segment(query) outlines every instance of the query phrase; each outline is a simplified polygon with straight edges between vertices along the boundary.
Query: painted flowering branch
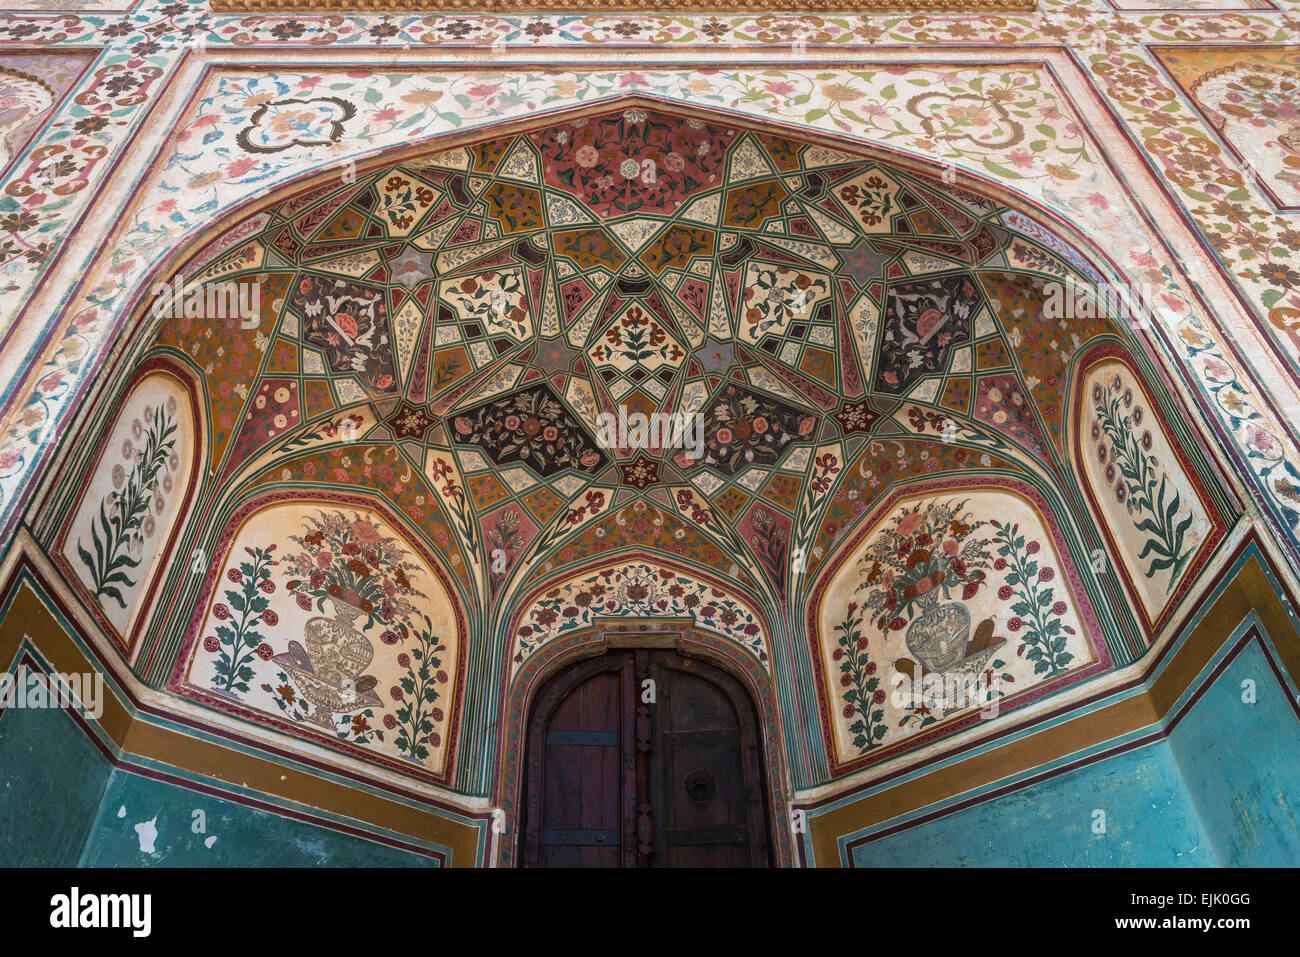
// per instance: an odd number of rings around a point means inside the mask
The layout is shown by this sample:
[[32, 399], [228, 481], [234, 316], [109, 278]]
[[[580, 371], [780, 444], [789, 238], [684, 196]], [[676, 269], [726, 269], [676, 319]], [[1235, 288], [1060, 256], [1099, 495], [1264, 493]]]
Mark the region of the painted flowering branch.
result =
[[[255, 675], [250, 665], [255, 656], [267, 661], [273, 652], [257, 630], [262, 624], [273, 628], [278, 622], [278, 615], [268, 607], [276, 587], [271, 578], [271, 568], [279, 563], [270, 557], [276, 546], [264, 548], [245, 548], [252, 559], [228, 570], [227, 578], [240, 588], [225, 590], [226, 602], [213, 605], [212, 616], [223, 623], [215, 627], [216, 635], [206, 637], [203, 643], [205, 650], [218, 655], [214, 665], [217, 690], [228, 695], [249, 690], [247, 682]], [[238, 615], [238, 622], [234, 623], [233, 614]]]
[[473, 508], [467, 497], [463, 488], [457, 481], [457, 476], [451, 465], [441, 457], [435, 460], [433, 467], [435, 484], [441, 482], [440, 493], [445, 512], [452, 521], [462, 541], [466, 543], [468, 555], [476, 555], [479, 547], [479, 527], [474, 517]]
[[118, 586], [130, 588], [137, 584], [126, 571], [138, 566], [140, 559], [130, 556], [131, 546], [142, 547], [143, 535], [141, 531], [153, 497], [159, 472], [174, 451], [177, 431], [175, 422], [161, 404], [153, 412], [146, 430], [146, 444], [127, 476], [123, 490], [110, 492], [100, 504], [98, 523], [92, 525], [92, 541], [95, 551], [94, 557], [78, 540], [79, 557], [89, 570], [95, 599], [113, 598], [122, 609], [127, 605]]
[[777, 525], [773, 511], [761, 506], [754, 510], [751, 524], [753, 532], [750, 538], [750, 543], [758, 559], [775, 581], [780, 582], [782, 578], [782, 569], [785, 558], [788, 535], [787, 530]]
[[1040, 566], [1034, 557], [1042, 547], [1038, 541], [1026, 541], [1017, 524], [1009, 526], [994, 519], [991, 523], [998, 535], [990, 541], [998, 546], [994, 569], [1007, 572], [997, 595], [1003, 601], [1017, 599], [1011, 608], [1014, 615], [1006, 625], [1011, 632], [1024, 631], [1018, 653], [1035, 662], [1035, 674], [1059, 675], [1075, 656], [1065, 650], [1070, 636], [1076, 633], [1072, 627], [1063, 624], [1062, 617], [1068, 609], [1066, 602], [1053, 600], [1054, 590], [1049, 584], [1055, 577], [1054, 569], [1046, 565]]
[[799, 500], [792, 524], [794, 535], [791, 552], [794, 563], [792, 570], [792, 590], [797, 591], [798, 585], [811, 586], [812, 576], [807, 574], [812, 564], [810, 553], [814, 547], [812, 542], [818, 529], [817, 520], [829, 500], [828, 494], [836, 482], [835, 475], [841, 471], [840, 458], [834, 452], [827, 452], [815, 458], [809, 476], [807, 491]]
[[[1185, 534], [1195, 515], [1190, 509], [1185, 519], [1177, 521], [1181, 495], [1177, 491], [1167, 505], [1168, 477], [1164, 472], [1157, 475], [1155, 456], [1149, 453], [1150, 433], [1146, 433], [1141, 441], [1134, 435], [1133, 418], [1120, 411], [1121, 397], [1107, 389], [1100, 396], [1101, 386], [1094, 388], [1095, 412], [1103, 430], [1111, 441], [1115, 462], [1124, 480], [1130, 505], [1136, 512], [1134, 523], [1137, 530], [1149, 535], [1137, 559], [1142, 560], [1153, 554], [1146, 576], [1150, 579], [1158, 570], [1171, 569], [1167, 590], [1171, 590], [1178, 580], [1181, 569], [1193, 552], [1193, 547], [1183, 548]], [[1137, 520], [1144, 513], [1150, 517]]]
[[848, 730], [854, 735], [853, 743], [862, 754], [879, 745], [886, 732], [882, 705], [887, 697], [880, 685], [880, 679], [876, 675], [877, 665], [869, 659], [869, 639], [860, 631], [864, 615], [855, 616], [859, 606], [853, 601], [847, 607], [845, 620], [833, 628], [838, 634], [838, 646], [831, 657], [839, 663], [844, 702], [843, 714], [846, 719], [854, 719]]
[[443, 719], [443, 711], [434, 706], [439, 697], [438, 685], [449, 681], [438, 654], [447, 647], [432, 632], [430, 619], [425, 615], [425, 625], [415, 636], [416, 646], [398, 655], [398, 665], [406, 669], [406, 673], [390, 691], [390, 695], [399, 705], [395, 715], [389, 714], [383, 718], [386, 729], [397, 731], [395, 742], [397, 748], [413, 761], [423, 763], [429, 755], [429, 746], [436, 747], [441, 743], [434, 724]]

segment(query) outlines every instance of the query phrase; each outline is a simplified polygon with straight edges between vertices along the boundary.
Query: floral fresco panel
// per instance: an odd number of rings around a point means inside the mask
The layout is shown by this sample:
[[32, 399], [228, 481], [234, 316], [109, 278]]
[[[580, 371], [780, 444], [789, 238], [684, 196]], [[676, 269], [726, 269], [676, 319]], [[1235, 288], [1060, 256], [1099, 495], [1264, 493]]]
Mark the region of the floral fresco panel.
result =
[[100, 455], [83, 489], [79, 506], [65, 534], [62, 557], [122, 641], [128, 643], [133, 626], [146, 611], [152, 583], [166, 567], [168, 539], [182, 513], [194, 469], [197, 435], [188, 386], [169, 373], [155, 372], [136, 382], [123, 402], [120, 413], [106, 433]]
[[250, 715], [283, 731], [396, 767], [441, 776], [449, 752], [461, 635], [445, 584], [399, 530], [372, 510], [290, 502], [262, 507], [246, 519], [233, 536], [210, 585], [207, 606], [195, 622], [194, 640], [184, 669], [183, 692], [217, 708]]
[[1123, 359], [1115, 358], [1090, 366], [1080, 383], [1079, 456], [1090, 494], [1112, 538], [1125, 569], [1152, 621], [1159, 617], [1213, 527], [1199, 494], [1171, 445], [1164, 422], [1143, 385]]
[[837, 762], [846, 765], [890, 753], [911, 739], [934, 740], [934, 731], [964, 721], [990, 720], [1037, 689], [1068, 685], [1098, 660], [1096, 624], [1058, 538], [1030, 501], [1011, 493], [983, 490], [907, 496], [899, 501], [842, 558], [820, 597], [815, 622], [830, 736]]

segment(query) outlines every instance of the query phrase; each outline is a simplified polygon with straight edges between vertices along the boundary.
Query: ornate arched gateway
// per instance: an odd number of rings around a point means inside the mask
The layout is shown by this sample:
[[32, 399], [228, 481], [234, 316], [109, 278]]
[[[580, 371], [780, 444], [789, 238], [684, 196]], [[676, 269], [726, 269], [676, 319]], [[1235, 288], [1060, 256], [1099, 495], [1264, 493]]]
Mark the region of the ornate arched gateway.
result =
[[[919, 792], [844, 824], [843, 803], [855, 787], [1023, 737], [1038, 722], [1127, 686], [1241, 512], [1198, 418], [1148, 350], [1141, 310], [1105, 297], [1106, 257], [1079, 248], [1066, 225], [1009, 196], [901, 158], [632, 97], [554, 119], [413, 149], [264, 198], [159, 271], [137, 300], [136, 317], [113, 374], [67, 444], [35, 527], [78, 606], [77, 626], [103, 636], [130, 668], [134, 717], [203, 742], [187, 771], [245, 783], [335, 826], [354, 815], [366, 837], [459, 863], [516, 863], [525, 720], [536, 688], [558, 667], [607, 647], [653, 647], [664, 634], [741, 680], [756, 704], [777, 862], [822, 862], [839, 837], [937, 799]], [[281, 786], [259, 761], [295, 768]]]

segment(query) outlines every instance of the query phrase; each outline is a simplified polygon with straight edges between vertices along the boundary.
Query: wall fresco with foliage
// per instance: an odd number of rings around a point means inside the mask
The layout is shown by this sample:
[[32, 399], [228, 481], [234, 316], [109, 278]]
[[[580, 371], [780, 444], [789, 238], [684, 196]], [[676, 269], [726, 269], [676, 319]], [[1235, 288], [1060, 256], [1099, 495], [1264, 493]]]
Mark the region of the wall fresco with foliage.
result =
[[105, 434], [101, 454], [82, 492], [81, 502], [63, 546], [62, 557], [124, 645], [129, 644], [133, 625], [144, 612], [150, 587], [169, 558], [167, 546], [171, 532], [181, 517], [192, 474], [197, 434], [188, 387], [171, 374], [157, 372], [145, 376], [131, 388], [112, 427]]
[[214, 706], [272, 718], [274, 726], [364, 756], [380, 756], [441, 777], [448, 756], [462, 636], [446, 588], [424, 558], [387, 521], [370, 511], [291, 503], [268, 505], [247, 518], [236, 532], [209, 590], [211, 603], [197, 621], [180, 691]]
[[[1195, 290], [1225, 287], [1227, 276], [1190, 279], [1147, 215], [1172, 223], [1200, 198], [1119, 180], [1115, 170], [1161, 159], [1154, 135], [1125, 140], [1117, 124], [1185, 120], [1162, 86], [1144, 106], [1134, 76], [1154, 85], [1161, 75], [1139, 44], [1221, 38], [1268, 45], [1289, 14], [1253, 11], [1188, 17], [1050, 4], [1037, 15], [982, 19], [933, 17], [213, 17], [198, 5], [146, 5], [128, 17], [0, 18], [0, 43], [67, 44], [101, 35], [112, 40], [77, 92], [77, 112], [16, 170], [2, 208], [0, 329], [28, 349], [6, 350], [0, 370], [31, 365], [8, 399], [0, 433], [0, 507], [8, 516], [115, 338], [124, 370], [164, 354], [196, 370], [213, 458], [176, 555], [217, 555], [220, 530], [253, 493], [309, 495], [317, 511], [281, 521], [273, 538], [252, 525], [221, 567], [170, 575], [177, 602], [141, 635], [140, 677], [158, 689], [182, 662], [186, 690], [214, 708], [370, 759], [420, 765], [452, 787], [480, 795], [489, 787], [502, 681], [557, 630], [608, 615], [692, 617], [769, 669], [785, 710], [820, 715], [826, 734], [791, 738], [790, 771], [800, 787], [943, 737], [970, 718], [968, 711], [905, 715], [875, 701], [883, 651], [919, 675], [993, 669], [1020, 696], [1054, 693], [1149, 647], [1147, 623], [1169, 609], [1199, 567], [1184, 546], [1212, 549], [1238, 505], [1214, 473], [1218, 455], [1201, 418], [1222, 431], [1272, 514], [1294, 525], [1295, 454], [1287, 423], [1258, 381], [1277, 372], [1267, 348], [1239, 354], [1254, 309], [1262, 337], [1289, 290], [1284, 270], [1249, 276], [1235, 311], [1210, 312]], [[1067, 431], [1078, 360], [1099, 343], [1124, 344], [1148, 383], [1158, 356], [1196, 390], [1183, 400], [1188, 461], [1166, 489], [1161, 543], [1141, 560], [1165, 593], [1139, 608], [1071, 562], [1109, 544], [1086, 503]], [[928, 496], [967, 537], [902, 569], [899, 594], [849, 595], [830, 617], [802, 620], [822, 576], [869, 575], [840, 553], [902, 483], [938, 477], [958, 483]], [[426, 570], [399, 646], [384, 645], [383, 603], [351, 579], [283, 574], [330, 512], [369, 516]], [[257, 284], [262, 312], [248, 328], [204, 319], [149, 322], [150, 284], [176, 276]], [[1095, 283], [1110, 269], [1158, 287], [1140, 323], [1095, 316], [1063, 321], [1044, 308], [1053, 282]], [[603, 448], [596, 439], [601, 415], [699, 412], [706, 423], [702, 455], [669, 443]], [[112, 209], [112, 239], [56, 304], [27, 293], [72, 264], [41, 237]], [[495, 42], [507, 52], [597, 51], [591, 69], [433, 68], [416, 57]], [[244, 63], [212, 71], [184, 104], [159, 98], [185, 75], [178, 42], [201, 38], [211, 50], [284, 51], [274, 70]], [[782, 60], [690, 72], [638, 59], [630, 45], [698, 51], [736, 46]], [[474, 655], [475, 708], [459, 726], [442, 684], [449, 649]], [[910, 627], [935, 609], [966, 607], [970, 636], [905, 644]], [[111, 161], [150, 144], [158, 150], [116, 202], [100, 192]], [[791, 42], [886, 59], [861, 70], [790, 61]], [[1045, 492], [1046, 507], [988, 502], [986, 484], [1014, 479]], [[70, 511], [36, 519], [37, 536], [86, 534], [88, 516]], [[355, 654], [306, 637], [309, 618], [326, 619]], [[148, 104], [165, 104], [165, 139], [137, 133]], [[1285, 267], [1292, 244], [1269, 223], [1267, 262]], [[433, 608], [464, 608], [465, 630], [450, 641]], [[1227, 217], [1194, 211], [1185, 236], [1213, 234]], [[1239, 231], [1211, 248], [1229, 258], [1255, 240]], [[1113, 532], [1127, 569], [1146, 544]], [[1042, 44], [1079, 51], [1043, 66]], [[431, 591], [430, 565], [446, 571], [446, 593]], [[41, 190], [42, 171], [55, 171], [62, 192]], [[415, 52], [399, 71], [390, 56], [405, 45]], [[969, 48], [985, 27], [996, 49]], [[1042, 511], [1062, 515], [1050, 536]]]
[[1085, 477], [1090, 496], [1116, 546], [1114, 550], [1128, 578], [1135, 586], [1149, 620], [1159, 618], [1213, 528], [1211, 520], [1201, 500], [1199, 489], [1188, 476], [1168, 437], [1162, 420], [1148, 393], [1123, 360], [1116, 358], [1091, 365], [1080, 380], [1078, 467]]
[[918, 734], [929, 740], [943, 727], [994, 719], [1048, 684], [1060, 685], [1099, 660], [1097, 625], [1061, 542], [1033, 504], [1011, 493], [977, 490], [952, 493], [910, 495], [893, 504], [848, 551], [820, 594], [811, 623], [824, 676], [829, 732], [837, 765], [852, 766], [898, 750], [897, 745]]

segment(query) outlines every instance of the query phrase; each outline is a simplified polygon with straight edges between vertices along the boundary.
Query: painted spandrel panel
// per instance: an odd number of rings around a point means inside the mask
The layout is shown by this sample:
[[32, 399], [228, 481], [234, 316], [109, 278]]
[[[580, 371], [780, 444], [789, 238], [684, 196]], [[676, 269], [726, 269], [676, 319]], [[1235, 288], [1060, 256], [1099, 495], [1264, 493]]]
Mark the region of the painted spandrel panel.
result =
[[521, 605], [521, 611], [513, 618], [515, 646], [511, 674], [517, 673], [525, 661], [548, 643], [564, 635], [598, 625], [602, 620], [664, 618], [693, 622], [694, 626], [720, 635], [761, 662], [764, 668], [770, 668], [766, 622], [741, 593], [683, 569], [642, 562], [595, 567], [535, 594]]
[[224, 552], [185, 666], [183, 693], [274, 727], [355, 751], [359, 756], [386, 759], [392, 767], [442, 774], [449, 753], [458, 665], [460, 625], [448, 590], [428, 562], [389, 522], [372, 510], [293, 501], [268, 505], [245, 518]]
[[896, 752], [898, 744], [921, 744], [979, 719], [991, 720], [1010, 705], [1077, 680], [1098, 661], [1095, 618], [1080, 599], [1078, 584], [1054, 529], [1049, 529], [1033, 504], [1016, 494], [988, 489], [957, 489], [910, 495], [897, 501], [842, 558], [816, 605], [815, 622], [834, 757], [840, 766]]
[[1117, 357], [1089, 366], [1080, 382], [1081, 398], [1077, 455], [1087, 490], [1149, 620], [1160, 617], [1201, 544], [1211, 532], [1212, 522], [1193, 484], [1173, 448], [1145, 388], [1127, 364]]
[[61, 555], [125, 644], [151, 600], [151, 590], [162, 566], [168, 539], [184, 504], [192, 471], [196, 436], [190, 398], [183, 384], [171, 374], [157, 372], [143, 377], [125, 399], [121, 411], [109, 429], [62, 544]]
[[0, 103], [3, 107], [0, 111], [0, 169], [5, 168], [17, 153], [35, 121], [54, 105], [55, 96], [52, 90], [37, 78], [23, 73], [15, 69], [5, 68], [0, 70]]

